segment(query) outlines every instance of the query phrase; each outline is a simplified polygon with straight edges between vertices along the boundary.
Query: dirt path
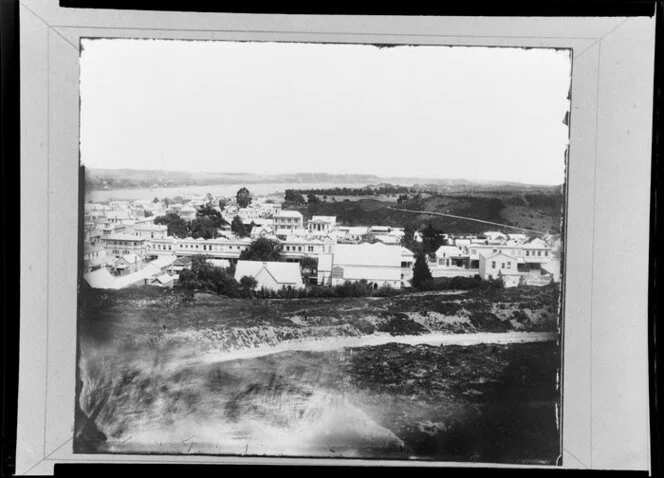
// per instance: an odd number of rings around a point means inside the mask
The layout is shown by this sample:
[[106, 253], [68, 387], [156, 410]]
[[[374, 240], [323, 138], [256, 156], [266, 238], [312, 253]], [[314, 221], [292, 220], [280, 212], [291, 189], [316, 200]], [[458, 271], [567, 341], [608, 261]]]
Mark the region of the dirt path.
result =
[[435, 345], [457, 345], [468, 346], [480, 344], [505, 344], [552, 341], [557, 337], [557, 332], [514, 332], [453, 334], [437, 332], [427, 334], [395, 336], [385, 333], [380, 333], [358, 337], [330, 337], [315, 339], [285, 341], [273, 346], [261, 346], [253, 348], [208, 353], [195, 360], [200, 363], [214, 363], [242, 359], [250, 359], [283, 352], [296, 351], [305, 351], [322, 352], [340, 349], [382, 345], [390, 343], [400, 343], [412, 345], [422, 344]]
[[421, 215], [434, 215], [453, 218], [460, 219], [482, 223], [507, 228], [523, 231], [532, 232], [540, 234], [548, 234], [543, 231], [538, 231], [531, 229], [524, 228], [488, 221], [467, 217], [436, 212], [430, 211], [425, 211], [413, 210], [391, 207], [387, 208], [396, 211], [413, 213]]

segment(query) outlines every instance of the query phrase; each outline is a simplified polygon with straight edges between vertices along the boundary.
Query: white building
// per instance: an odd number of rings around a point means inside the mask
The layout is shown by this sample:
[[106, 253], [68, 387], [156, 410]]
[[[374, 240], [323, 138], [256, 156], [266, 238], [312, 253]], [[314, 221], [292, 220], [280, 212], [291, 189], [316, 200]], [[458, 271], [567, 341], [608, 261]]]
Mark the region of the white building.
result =
[[260, 238], [276, 238], [276, 235], [274, 234], [274, 230], [273, 226], [256, 225], [251, 229], [250, 236], [252, 240]]
[[317, 273], [317, 284], [324, 286], [331, 286], [331, 276], [333, 264], [333, 254], [329, 253], [318, 254]]
[[409, 285], [412, 279], [413, 275], [413, 268], [415, 260], [415, 256], [413, 252], [408, 249], [404, 247], [400, 247], [401, 255], [401, 279], [402, 287]]
[[332, 247], [333, 261], [331, 275], [331, 285], [340, 285], [347, 281], [352, 282], [364, 280], [372, 284], [376, 288], [383, 286], [389, 286], [395, 288], [401, 288], [401, 274], [402, 252], [400, 247], [390, 246], [379, 243], [372, 244], [365, 243], [361, 244], [337, 244]]
[[521, 244], [527, 241], [528, 240], [528, 236], [524, 234], [518, 233], [509, 233], [508, 235], [508, 239], [512, 241], [514, 241]]
[[503, 241], [507, 239], [506, 235], [498, 231], [488, 231], [483, 233], [483, 236], [490, 242], [496, 242]]
[[454, 267], [464, 267], [464, 256], [467, 257], [459, 247], [447, 245], [443, 245], [438, 248], [435, 253], [436, 261], [436, 265], [440, 267], [445, 267], [449, 268]]
[[257, 208], [250, 206], [246, 208], [239, 208], [237, 215], [241, 218], [243, 222], [250, 223], [257, 219], [261, 216], [261, 211]]
[[249, 238], [239, 238], [231, 239], [223, 238], [209, 239], [207, 240], [200, 238], [195, 239], [191, 238], [177, 239], [174, 249], [176, 256], [195, 255], [205, 255], [218, 258], [227, 259], [238, 259], [241, 252], [247, 249], [253, 241]]
[[146, 246], [144, 238], [128, 234], [112, 234], [107, 236], [102, 237], [102, 241], [107, 252], [107, 253], [117, 257], [129, 254], [135, 254], [142, 257], [146, 254]]
[[339, 240], [350, 242], [359, 242], [369, 233], [369, 228], [365, 226], [341, 226], [336, 228], [339, 234]]
[[313, 238], [305, 238], [294, 236], [288, 236], [286, 239], [282, 240], [282, 254], [286, 259], [297, 260], [306, 256], [311, 256], [313, 257], [330, 251], [330, 245], [327, 243], [321, 240]]
[[282, 205], [278, 203], [261, 202], [258, 206], [260, 213], [260, 217], [272, 217], [282, 211]]
[[104, 247], [94, 246], [86, 242], [84, 245], [84, 270], [87, 272], [99, 269], [103, 267], [115, 258], [114, 256], [107, 255], [107, 251]]
[[195, 219], [197, 210], [194, 207], [187, 205], [180, 209], [178, 213], [181, 218], [188, 221], [193, 221], [191, 220]]
[[506, 287], [511, 287], [519, 284], [520, 274], [518, 270], [518, 258], [499, 252], [488, 255], [481, 255], [479, 273], [480, 277], [485, 280], [502, 278]]
[[522, 246], [524, 259], [528, 262], [533, 263], [543, 263], [550, 262], [552, 258], [551, 253], [551, 248], [547, 245], [545, 241], [539, 238], [536, 238]]
[[165, 236], [167, 237], [150, 239], [146, 240], [146, 253], [152, 256], [171, 255], [175, 254], [177, 246], [177, 238], [170, 236]]
[[143, 261], [142, 257], [132, 253], [123, 255], [113, 260], [110, 264], [111, 272], [115, 275], [124, 275], [136, 272], [141, 269], [143, 265]]
[[307, 221], [307, 229], [310, 234], [321, 236], [322, 235], [326, 235], [333, 231], [336, 225], [336, 216], [312, 216], [311, 220]]
[[136, 224], [133, 228], [133, 233], [138, 236], [149, 239], [163, 239], [167, 237], [167, 226], [158, 224], [150, 223], [144, 224]]
[[469, 255], [466, 247], [460, 247], [449, 245], [444, 245], [439, 247], [435, 253], [433, 261], [428, 264], [433, 278], [444, 277], [471, 277], [478, 274], [479, 262], [479, 256], [475, 258], [474, 264]]
[[278, 236], [286, 236], [290, 234], [295, 230], [303, 228], [303, 217], [300, 212], [291, 210], [285, 210], [278, 213], [273, 216], [275, 233]]
[[242, 277], [248, 276], [256, 279], [257, 283], [256, 289], [264, 288], [270, 290], [278, 290], [285, 287], [291, 287], [295, 289], [300, 289], [304, 288], [299, 263], [248, 261], [241, 260], [237, 262], [235, 273], [235, 280], [240, 281]]

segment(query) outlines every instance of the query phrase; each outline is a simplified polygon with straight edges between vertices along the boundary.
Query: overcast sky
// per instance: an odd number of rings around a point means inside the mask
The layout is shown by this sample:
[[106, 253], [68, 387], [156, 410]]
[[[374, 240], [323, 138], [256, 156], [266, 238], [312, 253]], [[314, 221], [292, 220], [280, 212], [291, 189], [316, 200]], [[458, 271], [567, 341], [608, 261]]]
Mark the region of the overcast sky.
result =
[[382, 48], [360, 45], [104, 39], [83, 41], [81, 57], [81, 158], [86, 167], [263, 173], [323, 172], [517, 181], [534, 184], [561, 184], [564, 180], [564, 153], [568, 140], [568, 128], [561, 122], [569, 107], [571, 61], [568, 50], [467, 47], [413, 46]]

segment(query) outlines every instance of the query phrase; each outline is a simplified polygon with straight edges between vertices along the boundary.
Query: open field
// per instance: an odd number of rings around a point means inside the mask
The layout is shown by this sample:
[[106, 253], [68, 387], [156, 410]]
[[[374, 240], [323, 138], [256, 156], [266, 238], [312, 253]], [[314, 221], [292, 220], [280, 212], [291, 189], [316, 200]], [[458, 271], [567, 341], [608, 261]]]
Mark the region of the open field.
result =
[[284, 340], [316, 337], [368, 335], [378, 332], [409, 335], [433, 332], [464, 333], [522, 331], [557, 331], [559, 287], [553, 285], [544, 287], [521, 287], [494, 292], [486, 290], [425, 292], [389, 297], [282, 299], [234, 299], [208, 294], [190, 294], [175, 290], [145, 287], [114, 291], [86, 290], [80, 294], [82, 298], [80, 321], [81, 332], [104, 341], [108, 339], [119, 340], [126, 344], [138, 344], [152, 341], [169, 342], [182, 341], [193, 334], [201, 338], [205, 333], [214, 338], [215, 347], [222, 348], [254, 346], [267, 340], [274, 344]]

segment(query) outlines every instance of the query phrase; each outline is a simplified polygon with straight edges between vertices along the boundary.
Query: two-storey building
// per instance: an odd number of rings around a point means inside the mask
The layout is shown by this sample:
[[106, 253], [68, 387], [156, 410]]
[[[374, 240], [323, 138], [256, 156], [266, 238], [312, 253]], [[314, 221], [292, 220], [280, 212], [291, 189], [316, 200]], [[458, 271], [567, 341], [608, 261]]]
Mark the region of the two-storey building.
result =
[[274, 224], [274, 230], [277, 237], [284, 238], [299, 229], [303, 229], [303, 216], [300, 212], [291, 210], [283, 210], [273, 216]]

